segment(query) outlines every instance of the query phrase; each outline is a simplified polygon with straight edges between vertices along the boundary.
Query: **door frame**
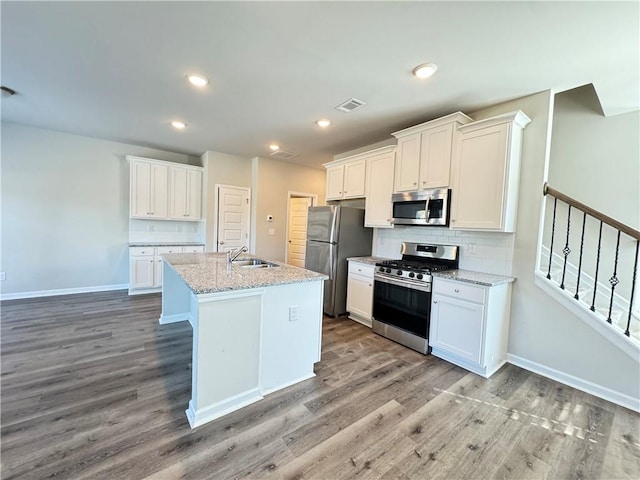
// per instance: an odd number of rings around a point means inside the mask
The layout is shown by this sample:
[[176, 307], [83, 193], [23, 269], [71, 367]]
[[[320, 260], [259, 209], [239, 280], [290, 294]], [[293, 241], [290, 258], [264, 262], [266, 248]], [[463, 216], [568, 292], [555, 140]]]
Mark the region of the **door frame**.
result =
[[288, 191], [287, 196], [287, 212], [286, 221], [285, 244], [285, 263], [288, 259], [289, 243], [289, 234], [290, 212], [291, 211], [290, 204], [290, 200], [293, 198], [311, 198], [311, 206], [318, 206], [318, 194], [304, 192]]
[[248, 232], [247, 247], [250, 248], [253, 235], [251, 227], [251, 188], [234, 185], [222, 184], [215, 184], [215, 201], [213, 233], [213, 241], [214, 245], [212, 251], [215, 252], [219, 252], [218, 234], [219, 226], [219, 206], [220, 208], [219, 196], [221, 188], [232, 188], [246, 191], [248, 198], [248, 208], [246, 216], [247, 226]]

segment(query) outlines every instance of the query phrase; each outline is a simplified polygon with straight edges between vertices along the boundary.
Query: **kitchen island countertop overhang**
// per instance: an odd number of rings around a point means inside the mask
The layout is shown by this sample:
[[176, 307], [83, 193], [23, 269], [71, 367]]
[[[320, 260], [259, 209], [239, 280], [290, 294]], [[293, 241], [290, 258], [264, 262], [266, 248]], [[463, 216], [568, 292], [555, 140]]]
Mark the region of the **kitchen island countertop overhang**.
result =
[[226, 253], [196, 253], [192, 254], [169, 254], [164, 256], [161, 324], [188, 320], [193, 328], [192, 373], [192, 397], [186, 412], [190, 425], [194, 428], [259, 400], [265, 395], [314, 376], [313, 367], [320, 359], [322, 323], [323, 290], [325, 275], [277, 262], [271, 268], [248, 268], [227, 263]]

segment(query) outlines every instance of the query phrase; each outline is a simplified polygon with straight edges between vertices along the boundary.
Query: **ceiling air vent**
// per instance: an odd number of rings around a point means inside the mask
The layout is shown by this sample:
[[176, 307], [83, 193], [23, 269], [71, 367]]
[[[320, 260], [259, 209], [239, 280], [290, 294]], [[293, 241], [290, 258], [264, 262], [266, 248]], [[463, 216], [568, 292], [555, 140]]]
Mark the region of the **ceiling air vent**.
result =
[[367, 104], [366, 102], [359, 100], [355, 98], [352, 98], [335, 107], [336, 110], [347, 113], [351, 112]]
[[278, 150], [276, 151], [271, 153], [270, 156], [280, 159], [287, 160], [291, 159], [297, 156], [298, 156], [298, 154], [282, 150]]

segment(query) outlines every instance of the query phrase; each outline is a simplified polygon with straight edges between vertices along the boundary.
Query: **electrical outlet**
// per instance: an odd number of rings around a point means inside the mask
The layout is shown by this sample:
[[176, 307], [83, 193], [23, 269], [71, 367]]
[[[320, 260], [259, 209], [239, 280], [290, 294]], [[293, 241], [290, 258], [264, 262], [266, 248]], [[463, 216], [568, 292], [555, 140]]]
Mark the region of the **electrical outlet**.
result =
[[177, 226], [177, 232], [182, 232], [182, 226], [178, 225], [180, 226]]
[[298, 306], [296, 305], [294, 305], [289, 307], [289, 322], [293, 322], [298, 320]]
[[477, 248], [475, 243], [469, 243], [467, 246], [467, 253], [470, 255], [475, 255], [477, 251]]
[[6, 273], [4, 272], [0, 272], [0, 281], [5, 281], [6, 279]]

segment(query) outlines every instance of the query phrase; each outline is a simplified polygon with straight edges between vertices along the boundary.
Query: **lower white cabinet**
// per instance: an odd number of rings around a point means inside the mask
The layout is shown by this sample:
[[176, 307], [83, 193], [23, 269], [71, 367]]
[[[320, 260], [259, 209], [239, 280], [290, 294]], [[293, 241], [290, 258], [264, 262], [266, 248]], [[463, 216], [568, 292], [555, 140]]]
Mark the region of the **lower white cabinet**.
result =
[[373, 294], [373, 285], [374, 265], [365, 264], [355, 261], [349, 261], [349, 267], [347, 291], [347, 309], [350, 318], [371, 328], [372, 322]]
[[477, 285], [464, 282], [434, 277], [432, 287], [432, 304], [429, 343], [432, 348], [432, 354], [487, 378], [497, 371], [506, 361], [510, 310], [511, 282], [490, 286]]
[[156, 247], [152, 246], [142, 247], [130, 247], [130, 268], [129, 295], [155, 292], [160, 291], [162, 284], [162, 275], [163, 269], [162, 255], [174, 253], [195, 253], [204, 252], [204, 246], [200, 245], [194, 246], [168, 246]]

